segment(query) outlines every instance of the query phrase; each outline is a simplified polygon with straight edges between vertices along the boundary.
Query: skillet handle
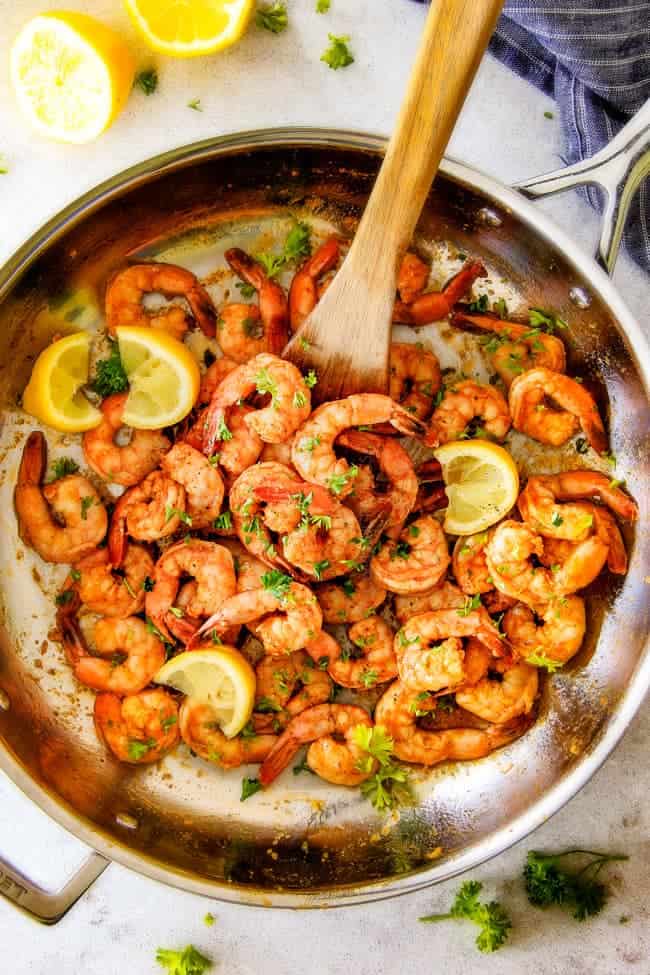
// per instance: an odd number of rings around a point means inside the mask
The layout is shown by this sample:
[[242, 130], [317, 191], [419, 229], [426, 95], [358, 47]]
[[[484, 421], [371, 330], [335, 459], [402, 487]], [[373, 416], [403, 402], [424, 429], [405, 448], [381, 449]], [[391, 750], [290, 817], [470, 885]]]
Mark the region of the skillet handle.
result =
[[47, 925], [55, 924], [59, 921], [109, 865], [110, 861], [93, 851], [82, 865], [60, 890], [50, 893], [39, 887], [0, 857], [0, 894], [36, 919]]
[[608, 274], [612, 274], [618, 253], [623, 229], [631, 201], [642, 180], [650, 174], [650, 98], [645, 104], [608, 144], [592, 157], [570, 166], [515, 184], [515, 188], [530, 198], [538, 198], [557, 193], [587, 183], [596, 183], [606, 192], [606, 205], [603, 213], [601, 234], [596, 259]]

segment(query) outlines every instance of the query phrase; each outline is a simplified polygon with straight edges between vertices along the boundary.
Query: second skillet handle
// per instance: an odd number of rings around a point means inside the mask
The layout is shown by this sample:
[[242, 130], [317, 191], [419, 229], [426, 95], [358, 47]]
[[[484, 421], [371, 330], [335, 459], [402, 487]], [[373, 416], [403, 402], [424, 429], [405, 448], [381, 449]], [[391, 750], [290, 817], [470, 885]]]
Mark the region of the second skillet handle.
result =
[[60, 890], [51, 893], [42, 889], [0, 857], [0, 894], [36, 919], [48, 925], [57, 923], [107, 867], [110, 861], [92, 850], [82, 865]]
[[607, 200], [602, 220], [602, 229], [596, 257], [601, 266], [611, 275], [619, 250], [623, 229], [632, 198], [643, 179], [650, 175], [650, 98], [645, 104], [609, 143], [593, 156], [574, 165], [515, 184], [515, 188], [531, 198], [538, 198], [557, 193], [588, 183], [595, 183], [605, 191]]

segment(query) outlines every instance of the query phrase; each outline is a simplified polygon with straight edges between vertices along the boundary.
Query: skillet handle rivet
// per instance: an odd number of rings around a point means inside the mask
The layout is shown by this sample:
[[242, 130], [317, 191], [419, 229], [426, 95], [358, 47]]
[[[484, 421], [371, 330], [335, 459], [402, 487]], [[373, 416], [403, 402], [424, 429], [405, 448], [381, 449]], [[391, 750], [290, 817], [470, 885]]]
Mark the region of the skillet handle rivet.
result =
[[128, 813], [118, 813], [115, 817], [116, 823], [128, 829], [134, 830], [139, 827], [139, 821], [135, 817]]
[[9, 711], [11, 704], [9, 696], [5, 690], [0, 689], [0, 710], [5, 711]]
[[572, 286], [569, 291], [569, 298], [578, 308], [583, 309], [590, 307], [592, 300], [591, 296], [582, 286]]
[[476, 217], [479, 223], [493, 227], [498, 227], [502, 226], [503, 220], [494, 209], [487, 207], [483, 207], [478, 210]]

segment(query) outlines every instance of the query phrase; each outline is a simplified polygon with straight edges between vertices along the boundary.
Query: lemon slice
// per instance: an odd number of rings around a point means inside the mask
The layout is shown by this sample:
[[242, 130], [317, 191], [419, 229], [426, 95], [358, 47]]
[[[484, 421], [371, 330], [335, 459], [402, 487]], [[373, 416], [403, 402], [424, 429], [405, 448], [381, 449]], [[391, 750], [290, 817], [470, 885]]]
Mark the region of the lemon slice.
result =
[[212, 53], [236, 43], [242, 36], [249, 22], [255, 4], [253, 0], [125, 0], [127, 9], [135, 24], [151, 47], [164, 54], [179, 57], [189, 57]]
[[137, 429], [158, 429], [178, 423], [190, 412], [197, 398], [200, 384], [200, 372], [197, 362], [185, 345], [164, 331], [148, 327], [124, 326], [116, 329], [121, 359], [129, 380], [130, 390], [123, 413], [123, 423]]
[[133, 83], [135, 65], [129, 49], [121, 38], [99, 21], [80, 13], [58, 11], [35, 17], [24, 26], [15, 39], [11, 53], [11, 75], [13, 88], [21, 111], [42, 135], [67, 142], [79, 144], [91, 141], [108, 127], [126, 103]]
[[511, 456], [503, 447], [488, 441], [454, 441], [444, 445], [434, 451], [436, 459], [441, 463], [445, 489], [449, 502], [443, 527], [447, 533], [459, 535], [470, 535], [484, 530], [501, 520], [516, 503], [519, 489], [519, 477], [517, 468]]
[[256, 686], [255, 673], [246, 659], [235, 648], [220, 648], [183, 652], [167, 661], [154, 677], [154, 682], [169, 685], [193, 699], [207, 704], [213, 709], [217, 723], [226, 737], [231, 738], [238, 734], [249, 721], [253, 708]]
[[99, 425], [103, 416], [81, 392], [81, 387], [88, 381], [90, 336], [83, 331], [60, 339], [50, 345], [38, 356], [29, 381], [23, 393], [23, 406], [26, 411], [42, 422], [59, 431], [72, 433], [86, 431]]

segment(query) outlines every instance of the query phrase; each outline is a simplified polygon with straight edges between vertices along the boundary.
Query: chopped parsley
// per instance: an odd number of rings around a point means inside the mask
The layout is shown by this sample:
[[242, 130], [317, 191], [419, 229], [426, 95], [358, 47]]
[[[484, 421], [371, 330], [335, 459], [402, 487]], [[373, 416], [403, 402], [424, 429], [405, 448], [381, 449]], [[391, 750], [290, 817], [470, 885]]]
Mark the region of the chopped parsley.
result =
[[209, 927], [213, 926], [215, 922], [215, 916], [209, 912], [205, 914], [203, 920], [205, 925]]
[[118, 342], [111, 342], [110, 350], [108, 358], [96, 362], [96, 374], [92, 386], [93, 391], [102, 398], [126, 391], [129, 385], [127, 375], [120, 356]]
[[176, 508], [172, 506], [165, 506], [165, 521], [168, 522], [174, 517], [178, 517], [181, 522], [191, 527], [192, 523], [192, 518], [184, 510]]
[[213, 966], [211, 960], [204, 956], [194, 946], [190, 945], [181, 951], [159, 948], [156, 954], [156, 960], [158, 964], [167, 969], [167, 975], [201, 975]]
[[259, 394], [270, 394], [272, 404], [274, 407], [277, 403], [279, 393], [277, 383], [270, 374], [267, 368], [262, 368], [254, 379], [256, 389]]
[[256, 339], [264, 338], [264, 329], [260, 319], [248, 317], [242, 321], [242, 331], [247, 338]]
[[217, 439], [223, 442], [229, 441], [233, 439], [233, 435], [226, 423], [224, 417], [220, 417], [217, 429]]
[[256, 23], [258, 27], [269, 31], [276, 34], [283, 32], [288, 26], [288, 15], [286, 5], [281, 2], [276, 2], [271, 4], [265, 4], [257, 10], [256, 19]]
[[200, 104], [201, 100], [200, 98], [195, 98], [187, 103], [187, 107], [198, 112], [202, 112], [203, 110]]
[[255, 705], [255, 711], [261, 713], [279, 713], [283, 711], [283, 708], [271, 699], [265, 696], [258, 699]]
[[609, 451], [604, 451], [601, 455], [604, 460], [613, 468], [615, 468], [617, 463], [616, 457], [613, 453]]
[[348, 66], [354, 62], [354, 57], [348, 46], [350, 39], [349, 35], [338, 36], [328, 33], [328, 38], [330, 42], [329, 46], [322, 55], [320, 60], [327, 64], [333, 70], [337, 70]]
[[558, 512], [554, 511], [551, 518], [551, 523], [553, 527], [559, 527], [563, 524], [564, 520]]
[[226, 510], [214, 519], [213, 524], [214, 529], [220, 531], [227, 531], [231, 529], [233, 525], [231, 510]]
[[252, 285], [247, 282], [237, 282], [236, 286], [239, 290], [242, 298], [249, 299], [253, 297], [256, 293], [256, 289]]
[[254, 778], [244, 777], [242, 780], [242, 789], [240, 799], [241, 802], [245, 801], [251, 796], [262, 790], [262, 786], [258, 778]]
[[58, 606], [65, 606], [73, 599], [74, 595], [74, 590], [70, 588], [64, 590], [58, 594], [55, 598], [55, 604]]
[[71, 458], [67, 457], [63, 457], [55, 460], [52, 466], [53, 472], [52, 481], [55, 481], [69, 475], [75, 474], [79, 469], [78, 464]]
[[70, 571], [70, 576], [74, 582], [77, 582], [81, 580], [81, 573], [79, 570], [72, 568]]
[[300, 443], [300, 450], [311, 453], [313, 452], [316, 446], [320, 445], [321, 441], [319, 436], [311, 438], [304, 438]]
[[316, 12], [321, 14], [329, 12], [331, 4], [331, 0], [316, 0]]
[[87, 520], [88, 512], [90, 508], [95, 502], [95, 498], [92, 496], [84, 496], [80, 498], [81, 518], [84, 522]]
[[493, 311], [502, 319], [508, 319], [508, 310], [506, 302], [503, 298], [498, 298], [493, 304]]
[[6, 164], [4, 155], [0, 153], [0, 174], [4, 175], [8, 174], [9, 170], [7, 164]]
[[478, 898], [483, 885], [477, 881], [466, 881], [460, 888], [449, 912], [444, 914], [434, 914], [418, 918], [421, 922], [430, 923], [448, 919], [464, 919], [471, 920], [479, 926], [480, 931], [476, 939], [476, 944], [480, 952], [489, 953], [495, 951], [505, 943], [512, 924], [503, 907], [498, 902], [480, 903]]
[[127, 748], [129, 758], [134, 761], [138, 761], [144, 757], [150, 750], [156, 746], [156, 740], [151, 738], [146, 741], [144, 741], [133, 739], [129, 740]]
[[546, 110], [543, 114], [545, 119], [553, 119], [555, 114], [551, 111]]
[[307, 402], [305, 394], [300, 391], [295, 391], [293, 399], [293, 408], [299, 409], [305, 406]]
[[409, 536], [415, 538], [419, 537], [420, 533], [420, 529], [414, 523], [408, 527], [408, 532]]
[[562, 662], [550, 658], [541, 652], [536, 650], [535, 652], [526, 657], [525, 659], [528, 664], [541, 668], [545, 668], [550, 673], [554, 673], [562, 667]]
[[531, 307], [529, 310], [529, 323], [532, 328], [538, 328], [550, 334], [554, 334], [556, 330], [564, 330], [568, 328], [568, 324], [560, 317], [551, 312], [547, 312], [539, 308]]
[[461, 617], [466, 617], [471, 614], [471, 612], [481, 607], [482, 605], [480, 593], [475, 595], [466, 597], [463, 606], [457, 610], [457, 614]]
[[141, 71], [136, 75], [133, 86], [139, 88], [147, 97], [155, 92], [158, 86], [158, 75], [155, 68], [149, 68]]
[[150, 592], [154, 590], [155, 584], [154, 580], [148, 576], [146, 576], [142, 584], [142, 589], [146, 592]]
[[468, 303], [468, 311], [475, 313], [485, 313], [489, 311], [489, 300], [487, 294], [481, 294], [478, 298]]
[[304, 378], [304, 381], [308, 388], [313, 388], [317, 384], [318, 380], [317, 375], [313, 369], [311, 369]]
[[587, 453], [589, 449], [589, 445], [586, 439], [582, 437], [578, 437], [575, 442], [575, 448], [577, 452], [582, 455]]
[[263, 588], [272, 593], [278, 600], [283, 601], [288, 596], [292, 582], [291, 577], [277, 570], [272, 570], [260, 576]]
[[407, 542], [403, 541], [399, 541], [395, 547], [394, 552], [394, 558], [407, 559], [410, 554], [412, 550], [411, 545]]
[[362, 673], [361, 678], [360, 678], [364, 688], [368, 689], [374, 686], [377, 682], [379, 676], [377, 671], [372, 669], [368, 669]]
[[323, 572], [325, 572], [330, 566], [330, 561], [326, 559], [321, 561], [313, 564], [312, 568], [315, 576], [317, 580], [321, 580]]
[[345, 579], [340, 585], [340, 587], [347, 596], [349, 597], [353, 596], [356, 592], [357, 588], [353, 582], [349, 579]]
[[355, 465], [351, 465], [345, 472], [331, 477], [328, 482], [328, 487], [331, 492], [338, 495], [344, 490], [349, 481], [357, 477], [360, 469]]
[[177, 723], [178, 719], [177, 714], [171, 714], [162, 718], [160, 722], [162, 730], [166, 733]]
[[315, 774], [312, 770], [307, 763], [306, 757], [304, 757], [302, 761], [298, 764], [293, 767], [293, 774], [297, 775], [304, 771], [311, 774]]
[[311, 228], [305, 222], [295, 221], [285, 240], [282, 252], [278, 254], [261, 253], [257, 255], [257, 259], [264, 269], [269, 278], [275, 278], [287, 265], [294, 264], [309, 256], [311, 252]]

